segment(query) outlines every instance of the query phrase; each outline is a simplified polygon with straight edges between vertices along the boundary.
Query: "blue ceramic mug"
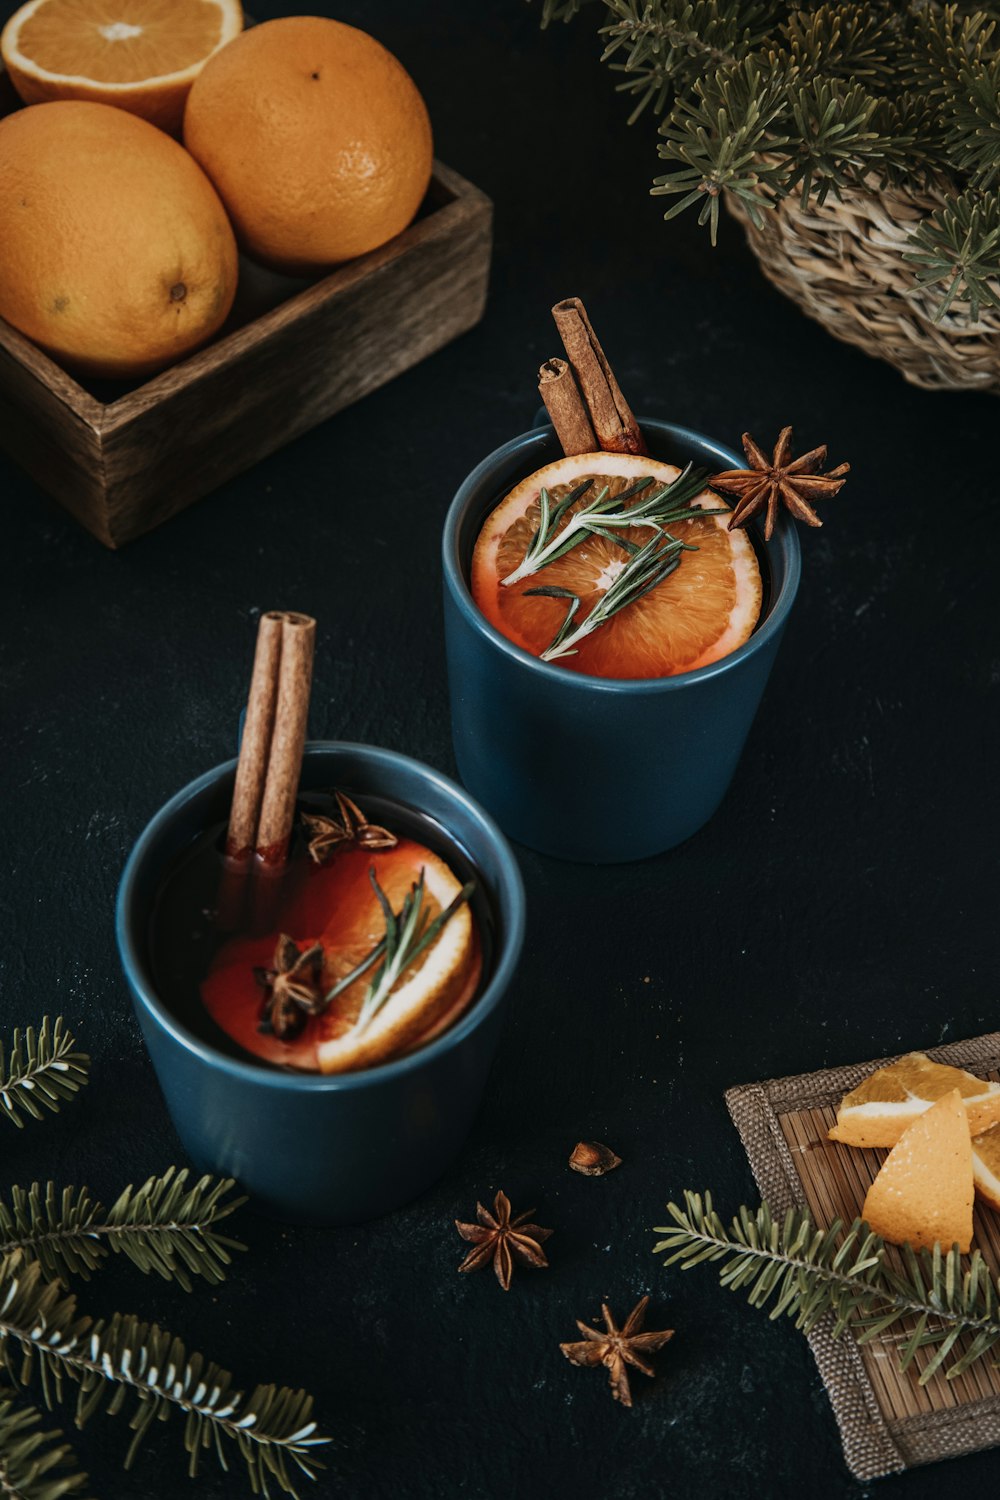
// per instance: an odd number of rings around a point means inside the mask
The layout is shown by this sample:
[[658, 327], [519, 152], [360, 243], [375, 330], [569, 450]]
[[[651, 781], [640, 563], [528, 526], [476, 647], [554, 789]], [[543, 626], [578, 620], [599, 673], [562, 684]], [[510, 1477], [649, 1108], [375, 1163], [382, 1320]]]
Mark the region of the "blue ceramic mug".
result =
[[446, 1032], [412, 1054], [365, 1071], [333, 1076], [288, 1071], [228, 1053], [164, 1003], [152, 978], [148, 939], [154, 901], [167, 867], [200, 835], [227, 817], [237, 762], [221, 764], [184, 788], [156, 814], [136, 843], [122, 876], [117, 905], [117, 942], [134, 1007], [177, 1133], [197, 1169], [235, 1177], [261, 1209], [287, 1221], [332, 1225], [357, 1224], [394, 1210], [426, 1189], [448, 1169], [463, 1144], [480, 1101], [495, 1052], [508, 992], [524, 940], [524, 891], [516, 861], [498, 828], [464, 791], [431, 768], [394, 752], [350, 743], [313, 743], [306, 746], [302, 777], [304, 790], [342, 786], [357, 794], [384, 797], [420, 812], [469, 858], [483, 887], [492, 922], [492, 954], [484, 989], [466, 1013]]
[[[798, 586], [801, 553], [793, 524], [783, 514], [769, 543], [755, 533], [765, 589], [764, 616], [749, 641], [716, 663], [672, 677], [630, 680], [589, 677], [542, 661], [511, 642], [486, 621], [474, 602], [468, 585], [472, 551], [486, 516], [517, 482], [562, 455], [552, 427], [546, 426], [513, 439], [485, 458], [460, 486], [447, 515], [443, 540], [445, 629], [455, 755], [463, 782], [511, 837], [543, 853], [575, 861], [622, 862], [657, 854], [686, 840], [712, 816], [728, 788], [768, 678]], [[701, 435], [666, 422], [646, 418], [640, 424], [655, 457], [681, 465], [691, 461], [715, 472], [744, 466], [736, 454]]]

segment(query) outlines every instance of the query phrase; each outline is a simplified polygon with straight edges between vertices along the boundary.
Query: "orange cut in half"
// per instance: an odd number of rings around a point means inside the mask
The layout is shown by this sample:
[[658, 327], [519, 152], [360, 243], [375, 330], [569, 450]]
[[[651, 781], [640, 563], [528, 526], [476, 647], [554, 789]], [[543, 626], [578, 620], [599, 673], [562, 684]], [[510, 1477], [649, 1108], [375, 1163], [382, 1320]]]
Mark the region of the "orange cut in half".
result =
[[394, 848], [376, 851], [348, 847], [335, 853], [326, 865], [303, 869], [284, 900], [275, 931], [260, 936], [236, 936], [221, 946], [201, 987], [203, 1004], [219, 1026], [243, 1049], [274, 1064], [331, 1074], [367, 1068], [405, 1054], [437, 1036], [460, 1016], [476, 994], [481, 976], [481, 950], [468, 902], [459, 906], [433, 942], [400, 977], [381, 1008], [362, 1030], [356, 1027], [375, 969], [358, 978], [290, 1042], [260, 1029], [262, 995], [253, 971], [270, 968], [279, 932], [287, 932], [303, 952], [319, 941], [324, 948], [323, 987], [329, 990], [358, 966], [385, 935], [385, 921], [369, 877], [372, 869], [395, 914], [422, 870], [425, 889], [423, 908], [429, 923], [459, 895], [461, 884], [446, 862], [419, 842], [401, 838]]
[[242, 31], [243, 15], [240, 0], [28, 0], [7, 22], [0, 37], [0, 55], [22, 100], [29, 104], [68, 99], [107, 103], [127, 110], [174, 134], [180, 131], [188, 91], [209, 57]]
[[[625, 607], [580, 641], [575, 654], [559, 657], [558, 664], [576, 672], [599, 677], [645, 679], [674, 675], [716, 662], [747, 641], [758, 620], [762, 602], [761, 575], [754, 549], [744, 530], [727, 530], [729, 506], [707, 489], [691, 502], [703, 509], [724, 513], [668, 525], [670, 536], [698, 549], [682, 552], [680, 566], [653, 589]], [[632, 490], [637, 481], [650, 477], [659, 486], [672, 483], [681, 473], [677, 467], [645, 457], [602, 452], [565, 457], [538, 470], [516, 486], [487, 518], [476, 544], [471, 567], [471, 590], [476, 603], [487, 620], [511, 642], [538, 657], [550, 647], [567, 614], [566, 599], [529, 592], [540, 587], [564, 589], [581, 600], [575, 620], [582, 622], [628, 561], [628, 552], [609, 537], [590, 535], [537, 571], [510, 584], [503, 582], [522, 565], [539, 527], [542, 487], [547, 491], [551, 512], [585, 479], [593, 480], [587, 492], [565, 511], [554, 534], [558, 538], [576, 513], [606, 487], [609, 498]], [[621, 534], [637, 548], [655, 535], [649, 526], [623, 528]], [[648, 490], [622, 502], [626, 508], [644, 499]]]

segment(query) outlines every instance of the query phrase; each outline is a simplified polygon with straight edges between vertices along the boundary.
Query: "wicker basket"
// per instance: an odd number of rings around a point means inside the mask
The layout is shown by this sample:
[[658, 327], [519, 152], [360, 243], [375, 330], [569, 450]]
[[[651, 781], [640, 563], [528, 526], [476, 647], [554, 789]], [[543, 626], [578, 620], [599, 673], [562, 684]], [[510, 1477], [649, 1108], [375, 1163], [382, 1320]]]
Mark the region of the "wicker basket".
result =
[[841, 200], [831, 195], [822, 206], [813, 199], [804, 211], [799, 197], [791, 196], [763, 214], [763, 228], [753, 225], [740, 198], [727, 194], [729, 210], [743, 223], [749, 243], [769, 280], [835, 336], [893, 364], [910, 383], [928, 389], [985, 389], [1000, 394], [1000, 311], [982, 306], [978, 323], [972, 324], [958, 302], [940, 323], [934, 320], [942, 289], [920, 287], [904, 258], [910, 227], [948, 199], [931, 192], [914, 193], [874, 186], [846, 192]]

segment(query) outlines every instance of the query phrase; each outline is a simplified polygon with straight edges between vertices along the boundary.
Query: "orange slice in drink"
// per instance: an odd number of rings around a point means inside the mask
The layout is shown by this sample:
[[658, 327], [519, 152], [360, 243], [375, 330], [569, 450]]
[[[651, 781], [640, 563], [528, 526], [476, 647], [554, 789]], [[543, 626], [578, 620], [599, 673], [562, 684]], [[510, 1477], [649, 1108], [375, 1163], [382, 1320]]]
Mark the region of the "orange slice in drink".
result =
[[[728, 506], [717, 495], [705, 490], [691, 503], [725, 513], [668, 525], [669, 535], [698, 550], [682, 552], [679, 567], [643, 597], [629, 604], [580, 641], [575, 654], [559, 658], [559, 664], [579, 673], [610, 678], [655, 678], [684, 672], [715, 662], [746, 642], [758, 621], [762, 600], [761, 576], [754, 549], [744, 530], [727, 531]], [[626, 564], [630, 553], [610, 538], [589, 534], [572, 549], [530, 575], [507, 585], [503, 582], [522, 565], [539, 527], [543, 486], [552, 511], [587, 478], [593, 480], [585, 494], [565, 511], [554, 534], [560, 536], [576, 513], [606, 488], [609, 497], [633, 491], [637, 482], [650, 477], [658, 487], [674, 482], [681, 472], [674, 466], [644, 457], [599, 452], [563, 458], [539, 470], [517, 485], [489, 516], [475, 545], [470, 582], [474, 599], [487, 620], [512, 642], [539, 657], [550, 647], [567, 614], [566, 599], [530, 593], [539, 587], [564, 589], [581, 600], [575, 620], [583, 621]], [[636, 526], [620, 531], [635, 548], [656, 535], [651, 528]], [[641, 502], [653, 489], [651, 485], [623, 502], [625, 508]]]
[[425, 891], [423, 909], [429, 922], [459, 894], [462, 886], [445, 861], [420, 843], [403, 838], [393, 849], [374, 851], [348, 847], [335, 853], [327, 864], [293, 871], [273, 932], [260, 936], [232, 938], [219, 951], [202, 986], [202, 1001], [218, 1025], [243, 1049], [274, 1064], [333, 1074], [370, 1067], [421, 1046], [454, 1022], [475, 996], [481, 974], [481, 952], [469, 904], [459, 906], [433, 942], [399, 978], [382, 1007], [361, 1031], [356, 1025], [376, 967], [357, 979], [290, 1042], [259, 1030], [263, 999], [253, 971], [271, 967], [279, 932], [288, 932], [303, 953], [317, 941], [323, 945], [323, 988], [328, 991], [362, 961], [385, 935], [385, 921], [369, 877], [372, 869], [394, 912], [399, 913], [408, 892], [423, 871]]
[[28, 104], [64, 99], [79, 99], [112, 104], [137, 114], [168, 131], [179, 132], [188, 91], [207, 59], [241, 32], [243, 19], [240, 0], [29, 0], [7, 22], [0, 37], [0, 54], [20, 97]]

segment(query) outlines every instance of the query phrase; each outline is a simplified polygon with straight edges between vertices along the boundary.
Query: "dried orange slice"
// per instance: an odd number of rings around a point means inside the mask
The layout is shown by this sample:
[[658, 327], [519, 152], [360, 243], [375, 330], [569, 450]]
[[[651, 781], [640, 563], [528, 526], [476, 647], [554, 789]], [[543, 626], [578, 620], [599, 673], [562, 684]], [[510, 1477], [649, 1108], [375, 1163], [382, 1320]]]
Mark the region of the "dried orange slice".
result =
[[1000, 1210], [1000, 1120], [972, 1138], [973, 1166], [974, 1180], [977, 1193], [994, 1209]]
[[862, 1215], [872, 1230], [890, 1243], [932, 1249], [937, 1242], [945, 1252], [956, 1243], [963, 1254], [969, 1251], [972, 1238], [973, 1178], [972, 1145], [963, 1097], [955, 1088], [940, 1098], [907, 1129], [888, 1156], [866, 1196]]
[[[747, 641], [757, 622], [762, 602], [761, 576], [754, 549], [744, 530], [727, 531], [728, 506], [717, 496], [705, 490], [695, 501], [701, 508], [727, 512], [670, 526], [670, 535], [699, 549], [683, 553], [680, 567], [651, 591], [627, 606], [580, 642], [576, 654], [558, 659], [569, 670], [601, 677], [652, 678], [676, 674], [715, 662]], [[564, 599], [529, 593], [540, 586], [564, 589], [581, 599], [577, 618], [583, 621], [626, 563], [628, 554], [612, 540], [590, 535], [563, 556], [509, 586], [502, 582], [521, 566], [538, 528], [543, 486], [553, 509], [588, 477], [594, 481], [586, 494], [563, 513], [560, 529], [606, 485], [610, 497], [632, 490], [637, 481], [650, 475], [659, 485], [671, 483], [681, 472], [674, 466], [644, 457], [601, 452], [563, 458], [538, 470], [515, 487], [488, 517], [475, 546], [470, 583], [476, 603], [489, 622], [512, 642], [539, 657], [550, 646], [567, 613]], [[632, 544], [642, 545], [652, 532], [630, 527]]]
[[303, 952], [318, 941], [324, 946], [324, 989], [331, 988], [364, 959], [385, 934], [385, 921], [368, 875], [372, 869], [395, 913], [422, 872], [425, 886], [424, 908], [429, 922], [459, 894], [462, 886], [445, 861], [417, 841], [401, 839], [393, 849], [374, 851], [348, 847], [335, 853], [327, 865], [299, 869], [290, 879], [273, 932], [261, 936], [233, 938], [221, 947], [202, 986], [202, 1000], [211, 1016], [238, 1045], [254, 1055], [280, 1065], [330, 1073], [366, 1068], [406, 1053], [437, 1035], [457, 1018], [476, 994], [481, 972], [481, 953], [469, 904], [460, 905], [434, 941], [400, 977], [382, 1008], [361, 1032], [355, 1029], [373, 970], [356, 980], [291, 1042], [259, 1030], [261, 995], [253, 970], [270, 967], [278, 932], [288, 932]]
[[923, 1053], [914, 1052], [876, 1071], [845, 1096], [838, 1110], [836, 1123], [829, 1133], [830, 1139], [858, 1147], [892, 1147], [913, 1121], [951, 1090], [957, 1089], [967, 1115], [970, 1134], [978, 1134], [1000, 1119], [1000, 1085], [980, 1079], [962, 1069], [934, 1062]]
[[115, 105], [138, 115], [171, 132], [180, 132], [187, 93], [208, 57], [240, 33], [243, 22], [241, 0], [28, 0], [7, 22], [0, 37], [0, 54], [20, 97], [29, 104], [65, 99], [79, 99]]

